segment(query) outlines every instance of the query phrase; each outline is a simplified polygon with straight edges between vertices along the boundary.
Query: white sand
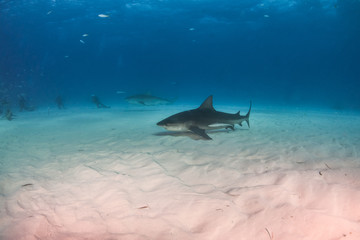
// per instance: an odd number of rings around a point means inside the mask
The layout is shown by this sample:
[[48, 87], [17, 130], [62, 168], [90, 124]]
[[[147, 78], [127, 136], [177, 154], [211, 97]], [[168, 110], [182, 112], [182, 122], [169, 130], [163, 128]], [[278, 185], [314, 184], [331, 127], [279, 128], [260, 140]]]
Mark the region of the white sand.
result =
[[[148, 108], [155, 111], [136, 111], [142, 108], [90, 109], [69, 109], [61, 112], [56, 110], [21, 114], [12, 122], [0, 120], [0, 240], [23, 240], [126, 239], [231, 240], [310, 240], [360, 239], [360, 116], [355, 113], [343, 113], [280, 109], [259, 110], [254, 106], [250, 121], [251, 129], [237, 127], [236, 131], [210, 134], [214, 141], [195, 141], [187, 137], [157, 136], [153, 134], [164, 130], [154, 124], [173, 113], [192, 107], [168, 106], [163, 108]], [[237, 107], [217, 107], [217, 110], [236, 112]]]

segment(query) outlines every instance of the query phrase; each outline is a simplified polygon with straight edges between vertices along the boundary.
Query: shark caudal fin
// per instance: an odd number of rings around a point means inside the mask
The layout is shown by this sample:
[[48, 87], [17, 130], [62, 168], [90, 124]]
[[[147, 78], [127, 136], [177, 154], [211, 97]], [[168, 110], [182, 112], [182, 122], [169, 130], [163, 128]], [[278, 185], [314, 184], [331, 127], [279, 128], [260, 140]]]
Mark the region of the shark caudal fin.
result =
[[252, 105], [252, 101], [250, 101], [250, 106], [247, 114], [243, 116], [240, 115], [240, 111], [239, 111], [235, 114], [238, 115], [239, 119], [238, 125], [239, 124], [241, 126], [242, 126], [242, 122], [245, 121], [246, 121], [247, 124], [250, 129], [250, 124], [249, 119]]
[[245, 121], [246, 121], [249, 128], [250, 128], [250, 124], [249, 119], [252, 105], [252, 101], [250, 101], [250, 105], [248, 113], [245, 115]]
[[242, 116], [242, 119], [239, 125], [242, 126], [241, 122], [244, 121], [246, 121], [247, 124], [250, 129], [250, 121], [249, 121], [251, 109], [252, 101], [250, 101], [250, 107], [248, 113], [244, 116]]

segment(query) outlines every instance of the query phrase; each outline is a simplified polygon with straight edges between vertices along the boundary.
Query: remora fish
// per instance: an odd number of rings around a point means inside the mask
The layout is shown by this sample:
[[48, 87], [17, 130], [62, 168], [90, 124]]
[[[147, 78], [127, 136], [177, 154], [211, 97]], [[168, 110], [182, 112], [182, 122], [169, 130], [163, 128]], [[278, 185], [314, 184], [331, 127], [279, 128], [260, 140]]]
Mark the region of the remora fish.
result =
[[173, 101], [166, 99], [150, 95], [151, 94], [141, 94], [137, 95], [131, 96], [125, 98], [125, 100], [129, 103], [134, 104], [138, 104], [146, 106], [164, 105], [173, 103]]
[[234, 130], [234, 125], [238, 123], [241, 127], [244, 120], [250, 128], [249, 118], [251, 109], [251, 100], [250, 103], [250, 107], [248, 113], [244, 116], [240, 116], [240, 111], [234, 114], [232, 114], [216, 111], [213, 106], [213, 97], [211, 94], [201, 105], [199, 108], [191, 110], [178, 113], [167, 118], [157, 123], [157, 125], [163, 127], [168, 130], [173, 131], [189, 131], [199, 136], [203, 139], [208, 140], [212, 140], [207, 134], [205, 130], [223, 129], [222, 128]]

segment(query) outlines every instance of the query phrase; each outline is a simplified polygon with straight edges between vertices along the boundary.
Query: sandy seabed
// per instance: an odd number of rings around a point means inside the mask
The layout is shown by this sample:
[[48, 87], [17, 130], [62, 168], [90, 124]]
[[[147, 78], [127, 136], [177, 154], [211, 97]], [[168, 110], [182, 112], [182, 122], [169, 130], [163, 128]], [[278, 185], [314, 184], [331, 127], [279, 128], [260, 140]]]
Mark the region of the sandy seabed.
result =
[[[18, 114], [18, 118], [10, 122], [0, 120], [0, 240], [7, 240], [116, 240], [170, 239], [187, 240], [315, 240], [360, 239], [360, 113], [296, 109], [253, 109], [250, 120], [251, 128], [237, 126], [236, 130], [211, 133], [212, 141], [196, 141], [184, 136], [155, 135], [166, 130], [156, 126], [156, 122], [178, 111], [192, 109], [191, 105], [143, 108], [129, 107], [106, 109], [76, 109], [41, 111]], [[236, 112], [239, 108], [222, 106], [216, 109], [228, 112]], [[244, 107], [242, 113], [248, 110]]]

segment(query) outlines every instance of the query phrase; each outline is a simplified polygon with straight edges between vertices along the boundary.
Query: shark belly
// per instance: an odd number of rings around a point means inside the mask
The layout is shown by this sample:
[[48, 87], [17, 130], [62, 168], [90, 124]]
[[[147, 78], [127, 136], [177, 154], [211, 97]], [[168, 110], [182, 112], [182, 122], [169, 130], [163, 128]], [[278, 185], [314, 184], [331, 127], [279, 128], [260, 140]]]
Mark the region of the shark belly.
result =
[[189, 129], [190, 128], [185, 125], [179, 124], [180, 125], [176, 125], [164, 126], [165, 129], [171, 131], [188, 131]]
[[211, 124], [207, 126], [208, 127], [204, 129], [211, 130], [221, 129], [228, 128], [233, 128], [234, 126], [234, 124], [222, 123], [218, 123], [214, 124]]

